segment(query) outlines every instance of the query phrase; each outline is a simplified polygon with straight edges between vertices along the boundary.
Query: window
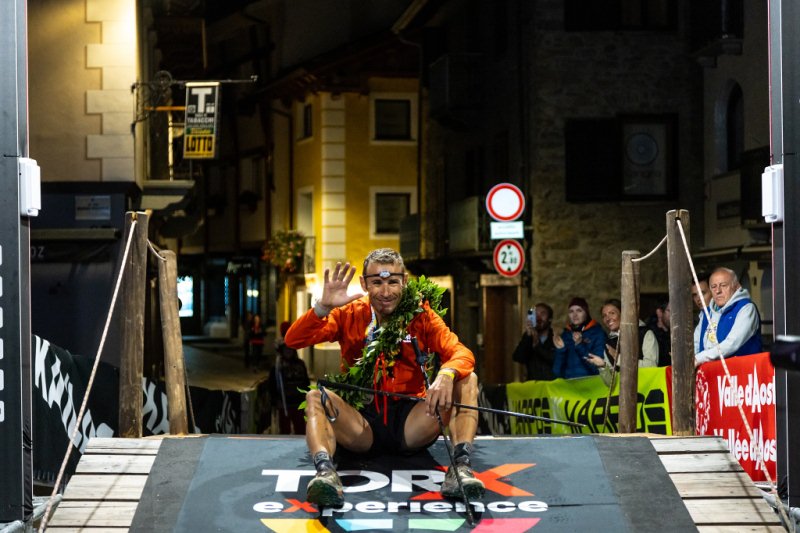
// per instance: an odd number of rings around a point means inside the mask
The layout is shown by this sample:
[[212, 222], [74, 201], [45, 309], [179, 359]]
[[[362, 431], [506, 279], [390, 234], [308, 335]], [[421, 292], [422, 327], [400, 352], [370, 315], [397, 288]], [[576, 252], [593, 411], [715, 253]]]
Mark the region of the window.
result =
[[397, 94], [373, 94], [370, 99], [371, 111], [370, 132], [372, 141], [385, 142], [407, 142], [416, 140], [416, 96]]
[[566, 200], [574, 202], [589, 202], [635, 200], [662, 200], [675, 198], [677, 194], [677, 174], [676, 170], [677, 154], [677, 115], [630, 115], [613, 118], [592, 118], [568, 119], [565, 126], [565, 148]]
[[194, 297], [193, 276], [179, 276], [177, 279], [177, 287], [179, 303], [179, 317], [194, 317], [194, 312], [193, 307]]
[[310, 103], [303, 103], [298, 106], [298, 110], [296, 123], [297, 131], [296, 138], [300, 140], [311, 138], [313, 135], [313, 105]]
[[394, 100], [380, 99], [375, 101], [375, 140], [407, 140], [411, 139], [410, 122], [410, 110], [411, 106], [409, 100]]
[[370, 234], [371, 238], [399, 237], [401, 220], [409, 215], [417, 212], [416, 207], [417, 189], [413, 187], [370, 187]]

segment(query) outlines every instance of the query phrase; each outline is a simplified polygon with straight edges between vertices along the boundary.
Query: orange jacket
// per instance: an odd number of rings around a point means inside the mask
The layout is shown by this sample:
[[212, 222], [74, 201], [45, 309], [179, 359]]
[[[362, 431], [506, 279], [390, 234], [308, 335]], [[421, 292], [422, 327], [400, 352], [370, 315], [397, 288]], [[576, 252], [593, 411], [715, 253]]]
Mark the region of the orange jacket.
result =
[[[343, 306], [333, 309], [327, 317], [319, 318], [312, 309], [296, 320], [287, 332], [284, 339], [287, 346], [297, 349], [324, 342], [339, 341], [343, 362], [352, 365], [361, 356], [365, 343], [366, 330], [373, 318], [368, 295]], [[452, 333], [440, 317], [425, 303], [423, 312], [416, 316], [407, 327], [408, 334], [417, 338], [420, 350], [438, 353], [443, 367], [455, 370], [459, 380], [473, 372], [475, 361], [473, 353], [461, 343], [456, 335]], [[392, 375], [381, 388], [386, 391], [423, 396], [425, 392], [424, 380], [409, 339], [401, 343], [400, 353], [396, 359]]]

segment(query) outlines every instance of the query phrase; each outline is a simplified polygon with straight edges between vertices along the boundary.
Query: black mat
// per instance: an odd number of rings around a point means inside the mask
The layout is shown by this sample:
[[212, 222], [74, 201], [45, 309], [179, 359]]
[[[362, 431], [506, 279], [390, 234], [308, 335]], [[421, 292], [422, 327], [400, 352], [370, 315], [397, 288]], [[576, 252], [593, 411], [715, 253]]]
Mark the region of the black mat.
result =
[[319, 510], [305, 501], [305, 486], [314, 472], [302, 438], [229, 437], [164, 440], [149, 477], [131, 531], [174, 531], [195, 533], [209, 531], [273, 531], [279, 533], [302, 531], [500, 531], [507, 533], [530, 531], [692, 531], [695, 526], [648, 439], [642, 438], [614, 438], [595, 436], [518, 438], [477, 441], [473, 459], [474, 469], [487, 485], [487, 494], [481, 501], [472, 503], [478, 523], [474, 529], [467, 524], [463, 504], [442, 500], [438, 493], [448, 459], [441, 439], [427, 452], [410, 457], [338, 458], [338, 469], [346, 487], [344, 508]]

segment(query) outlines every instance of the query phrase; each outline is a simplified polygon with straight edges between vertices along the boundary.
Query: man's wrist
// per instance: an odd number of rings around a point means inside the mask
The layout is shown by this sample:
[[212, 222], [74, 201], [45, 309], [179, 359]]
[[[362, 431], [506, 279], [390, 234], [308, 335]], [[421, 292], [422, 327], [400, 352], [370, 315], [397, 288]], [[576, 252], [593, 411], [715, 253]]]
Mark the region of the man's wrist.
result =
[[324, 305], [317, 301], [313, 308], [315, 313], [318, 318], [324, 318], [330, 313], [333, 308]]
[[455, 370], [451, 368], [444, 368], [439, 371], [437, 375], [440, 376], [444, 376], [448, 377], [451, 381], [454, 381], [457, 374]]

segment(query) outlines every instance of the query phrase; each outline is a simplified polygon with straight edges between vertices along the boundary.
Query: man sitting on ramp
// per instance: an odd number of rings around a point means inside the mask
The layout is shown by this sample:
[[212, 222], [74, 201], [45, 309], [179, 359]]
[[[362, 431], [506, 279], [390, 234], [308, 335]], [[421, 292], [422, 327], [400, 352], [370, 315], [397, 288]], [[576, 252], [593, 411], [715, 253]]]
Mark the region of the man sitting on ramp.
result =
[[[473, 475], [470, 462], [472, 444], [477, 428], [477, 411], [453, 406], [454, 402], [469, 406], [477, 406], [478, 389], [474, 355], [445, 324], [437, 312], [442, 290], [424, 279], [409, 282], [402, 257], [396, 251], [384, 248], [372, 251], [364, 260], [360, 284], [367, 294], [347, 295], [347, 288], [357, 270], [348, 263], [325, 270], [323, 293], [312, 309], [295, 321], [285, 336], [286, 345], [296, 349], [324, 342], [339, 341], [343, 373], [335, 381], [368, 386], [378, 391], [424, 397], [425, 401], [415, 402], [377, 394], [371, 402], [343, 391], [336, 393], [327, 388], [313, 389], [306, 394], [307, 442], [317, 473], [307, 486], [307, 500], [319, 506], [341, 507], [344, 501], [342, 484], [332, 462], [337, 444], [352, 452], [414, 453], [432, 445], [447, 424], [454, 447], [455, 468], [448, 468], [441, 490], [443, 496], [454, 499], [483, 497], [485, 485]], [[439, 354], [441, 366], [427, 391], [425, 377], [415, 355], [412, 339], [417, 341], [421, 351]]]

